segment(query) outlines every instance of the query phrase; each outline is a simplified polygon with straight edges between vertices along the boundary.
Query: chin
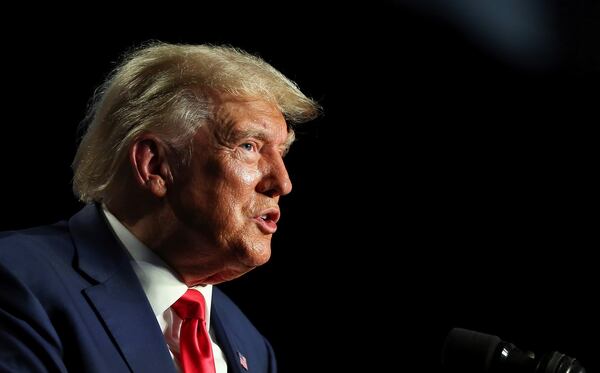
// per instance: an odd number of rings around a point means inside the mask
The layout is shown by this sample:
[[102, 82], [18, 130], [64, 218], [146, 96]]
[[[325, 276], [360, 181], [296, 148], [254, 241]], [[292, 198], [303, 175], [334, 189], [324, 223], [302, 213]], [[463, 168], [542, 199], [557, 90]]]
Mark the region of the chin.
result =
[[252, 249], [250, 251], [246, 251], [240, 259], [239, 259], [241, 264], [252, 269], [253, 268], [260, 266], [266, 263], [270, 259], [271, 253], [270, 247], [266, 248], [261, 248], [260, 250]]

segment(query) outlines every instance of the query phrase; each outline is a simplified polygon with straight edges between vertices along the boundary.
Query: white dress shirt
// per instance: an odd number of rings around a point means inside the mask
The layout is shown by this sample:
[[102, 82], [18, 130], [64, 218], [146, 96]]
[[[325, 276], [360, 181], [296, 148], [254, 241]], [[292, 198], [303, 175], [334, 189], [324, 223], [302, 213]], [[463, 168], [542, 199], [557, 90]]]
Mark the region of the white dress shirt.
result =
[[[116, 217], [103, 206], [103, 211], [113, 231], [118, 239], [131, 256], [133, 269], [139, 279], [163, 333], [166, 342], [177, 369], [181, 371], [179, 363], [179, 335], [182, 321], [170, 307], [188, 290], [187, 285], [179, 280], [174, 271], [151, 250], [133, 235]], [[210, 327], [210, 317], [212, 298], [212, 285], [193, 287], [203, 295], [206, 303], [206, 326], [210, 335], [216, 370], [216, 373], [227, 373], [227, 366], [224, 354], [221, 349], [215, 342], [214, 332]]]

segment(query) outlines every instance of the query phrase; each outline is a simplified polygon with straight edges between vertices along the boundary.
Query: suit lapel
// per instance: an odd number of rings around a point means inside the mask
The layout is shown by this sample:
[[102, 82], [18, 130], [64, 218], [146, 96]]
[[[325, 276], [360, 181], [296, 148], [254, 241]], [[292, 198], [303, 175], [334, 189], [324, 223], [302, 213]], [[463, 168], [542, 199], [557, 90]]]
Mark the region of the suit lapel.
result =
[[112, 336], [122, 355], [133, 372], [173, 372], [174, 366], [159, 328], [156, 319], [151, 311], [144, 294], [130, 287], [130, 281], [138, 278], [128, 279], [124, 276], [115, 276], [103, 283], [89, 288], [84, 291], [86, 295], [104, 322], [108, 331]]
[[83, 291], [86, 297], [96, 311], [130, 369], [135, 372], [174, 372], [176, 371], [159, 326], [141, 286], [130, 264], [128, 255], [115, 238], [98, 210], [98, 206], [88, 205], [69, 221], [70, 228], [77, 251], [77, 264], [83, 272], [94, 280], [95, 284]]
[[213, 308], [211, 312], [211, 328], [214, 328], [215, 336], [226, 357], [228, 368], [228, 372], [237, 373], [246, 373], [248, 372], [242, 369], [240, 361], [240, 353], [244, 356], [246, 355], [244, 351], [240, 351], [237, 345], [231, 335], [218, 316], [219, 312], [218, 311], [217, 299], [214, 298], [214, 291], [213, 294]]

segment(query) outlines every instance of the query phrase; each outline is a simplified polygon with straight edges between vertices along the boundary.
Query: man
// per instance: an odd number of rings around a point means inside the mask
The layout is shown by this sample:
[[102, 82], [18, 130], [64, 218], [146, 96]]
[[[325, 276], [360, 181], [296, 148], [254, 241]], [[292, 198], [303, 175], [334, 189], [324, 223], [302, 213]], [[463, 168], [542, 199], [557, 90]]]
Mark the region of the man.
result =
[[304, 95], [291, 81], [261, 59], [232, 48], [201, 45], [195, 46], [156, 43], [130, 53], [103, 85], [88, 116], [89, 125], [73, 162], [75, 194], [88, 205], [69, 220], [50, 226], [1, 234], [0, 242], [0, 371], [105, 372], [274, 372], [276, 368], [272, 348], [232, 302], [213, 285], [238, 277], [269, 260], [272, 240], [280, 215], [278, 200], [292, 190], [283, 159], [294, 138], [291, 125], [309, 120], [318, 115], [318, 105]]

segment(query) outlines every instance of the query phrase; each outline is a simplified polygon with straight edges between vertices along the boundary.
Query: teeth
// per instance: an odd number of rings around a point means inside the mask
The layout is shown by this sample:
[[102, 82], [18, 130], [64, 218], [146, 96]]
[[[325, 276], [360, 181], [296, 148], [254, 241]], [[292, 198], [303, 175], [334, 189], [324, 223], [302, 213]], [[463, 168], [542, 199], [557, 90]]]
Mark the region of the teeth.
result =
[[266, 220], [267, 219], [267, 215], [263, 215], [260, 217], [264, 220]]

